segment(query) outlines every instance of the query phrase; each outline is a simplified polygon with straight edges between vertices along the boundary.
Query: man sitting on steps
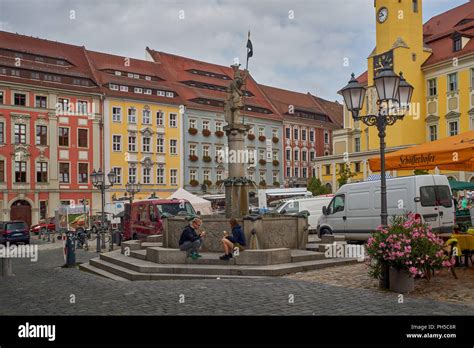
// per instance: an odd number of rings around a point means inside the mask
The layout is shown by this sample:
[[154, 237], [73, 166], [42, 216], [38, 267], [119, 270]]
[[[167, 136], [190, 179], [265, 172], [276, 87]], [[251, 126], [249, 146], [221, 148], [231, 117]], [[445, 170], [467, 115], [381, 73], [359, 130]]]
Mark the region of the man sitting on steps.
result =
[[195, 231], [199, 231], [202, 224], [202, 220], [198, 218], [194, 218], [189, 225], [185, 227], [181, 235], [179, 242], [180, 250], [186, 251], [188, 257], [190, 257], [194, 260], [202, 256], [198, 252], [202, 245], [202, 238], [205, 237], [206, 231], [200, 231], [199, 234]]

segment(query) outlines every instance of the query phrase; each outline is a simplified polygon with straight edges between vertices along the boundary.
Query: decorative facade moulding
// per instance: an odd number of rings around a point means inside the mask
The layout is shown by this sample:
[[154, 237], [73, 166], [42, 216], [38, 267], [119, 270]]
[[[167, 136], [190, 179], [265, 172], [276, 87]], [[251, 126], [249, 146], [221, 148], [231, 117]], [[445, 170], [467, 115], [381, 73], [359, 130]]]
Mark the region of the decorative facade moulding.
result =
[[13, 154], [11, 154], [15, 161], [24, 161], [29, 159], [30, 155], [30, 150], [29, 148], [30, 146], [26, 144], [16, 144], [15, 146], [14, 144], [14, 149], [12, 153]]
[[131, 136], [136, 136], [137, 135], [137, 131], [135, 130], [128, 130], [128, 135]]
[[36, 122], [40, 125], [47, 125], [49, 122], [48, 117], [44, 115], [39, 115]]
[[438, 122], [440, 118], [439, 116], [433, 115], [429, 115], [425, 118], [425, 122], [430, 123], [434, 122]]
[[151, 168], [152, 167], [154, 163], [151, 159], [151, 158], [147, 156], [143, 158], [140, 163], [145, 167], [147, 168]]
[[128, 164], [130, 168], [137, 168], [138, 164], [137, 162], [130, 162], [129, 160]]
[[445, 115], [446, 120], [447, 119], [459, 119], [461, 115], [460, 113], [453, 111], [452, 111]]
[[405, 41], [400, 37], [398, 37], [394, 43], [392, 47], [392, 49], [401, 48], [399, 47], [405, 48], [409, 48], [409, 47]]
[[140, 130], [140, 133], [145, 136], [149, 137], [153, 135], [154, 133], [154, 132], [151, 128], [147, 127], [145, 128]]
[[11, 112], [10, 115], [14, 123], [25, 123], [29, 122], [29, 121], [31, 117], [29, 114], [23, 114], [15, 113]]

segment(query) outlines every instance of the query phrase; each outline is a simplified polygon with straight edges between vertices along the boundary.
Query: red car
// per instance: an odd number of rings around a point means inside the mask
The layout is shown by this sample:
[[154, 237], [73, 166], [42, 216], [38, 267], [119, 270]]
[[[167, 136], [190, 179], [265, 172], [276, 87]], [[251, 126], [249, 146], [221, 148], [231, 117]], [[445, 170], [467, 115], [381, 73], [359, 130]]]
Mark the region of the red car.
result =
[[44, 233], [49, 232], [53, 232], [56, 230], [55, 219], [54, 217], [43, 220], [39, 222], [41, 223], [32, 226], [30, 229], [30, 232], [36, 234], [37, 236], [40, 232]]

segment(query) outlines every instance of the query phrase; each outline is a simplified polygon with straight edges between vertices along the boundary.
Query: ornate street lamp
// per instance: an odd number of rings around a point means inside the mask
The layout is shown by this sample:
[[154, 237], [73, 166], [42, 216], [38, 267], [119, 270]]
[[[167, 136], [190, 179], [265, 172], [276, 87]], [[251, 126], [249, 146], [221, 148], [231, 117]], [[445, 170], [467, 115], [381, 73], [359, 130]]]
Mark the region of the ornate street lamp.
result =
[[129, 194], [130, 198], [130, 205], [132, 205], [134, 198], [134, 196], [135, 194], [140, 192], [141, 188], [140, 183], [137, 183], [128, 181], [126, 185], [125, 184], [126, 192]]
[[[374, 83], [378, 96], [377, 106], [378, 106], [377, 114], [371, 115], [360, 116], [360, 112], [363, 107], [366, 91], [365, 87], [360, 84], [352, 73], [349, 84], [339, 91], [343, 97], [348, 110], [351, 112], [354, 121], [361, 121], [368, 126], [376, 126], [380, 140], [381, 176], [381, 223], [384, 227], [388, 225], [388, 221], [385, 167], [385, 145], [386, 127], [395, 124], [398, 119], [402, 120], [409, 107], [413, 93], [414, 88], [404, 79], [403, 74], [397, 75], [390, 68], [383, 68], [374, 79]], [[384, 286], [388, 288], [388, 273], [386, 270], [382, 280]]]
[[[104, 228], [105, 230], [105, 191], [111, 187], [116, 183], [116, 175], [114, 171], [110, 171], [107, 175], [108, 180], [110, 184], [106, 184], [105, 179], [105, 174], [100, 168], [97, 172], [95, 168], [91, 174], [91, 178], [93, 186], [101, 191], [101, 232], [97, 234], [97, 252], [101, 252], [101, 248], [105, 248], [105, 239], [106, 238], [102, 237], [102, 246], [101, 243], [100, 233], [105, 233]], [[111, 230], [111, 237], [109, 250], [113, 252], [113, 236]]]

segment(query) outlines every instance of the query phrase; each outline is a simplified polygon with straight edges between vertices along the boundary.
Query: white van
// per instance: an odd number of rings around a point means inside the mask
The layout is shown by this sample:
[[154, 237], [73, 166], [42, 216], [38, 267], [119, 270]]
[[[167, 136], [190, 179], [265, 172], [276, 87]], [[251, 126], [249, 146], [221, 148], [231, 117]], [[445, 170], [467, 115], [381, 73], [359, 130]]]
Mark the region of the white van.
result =
[[319, 217], [322, 215], [322, 207], [328, 205], [334, 195], [328, 195], [321, 197], [306, 197], [291, 199], [286, 200], [281, 203], [275, 208], [274, 212], [282, 214], [291, 214], [298, 213], [304, 211], [308, 211], [309, 213], [308, 220], [309, 230], [316, 232], [317, 230], [317, 225]]
[[[451, 191], [447, 177], [443, 175], [419, 175], [387, 179], [387, 199], [388, 221], [394, 216], [410, 212], [418, 215], [437, 232], [450, 232], [455, 222], [455, 210]], [[339, 189], [327, 207], [323, 207], [323, 213], [318, 222], [318, 234], [344, 234], [346, 239], [357, 240], [366, 240], [369, 236], [381, 223], [381, 204], [380, 192], [381, 180], [376, 181], [347, 184]]]

